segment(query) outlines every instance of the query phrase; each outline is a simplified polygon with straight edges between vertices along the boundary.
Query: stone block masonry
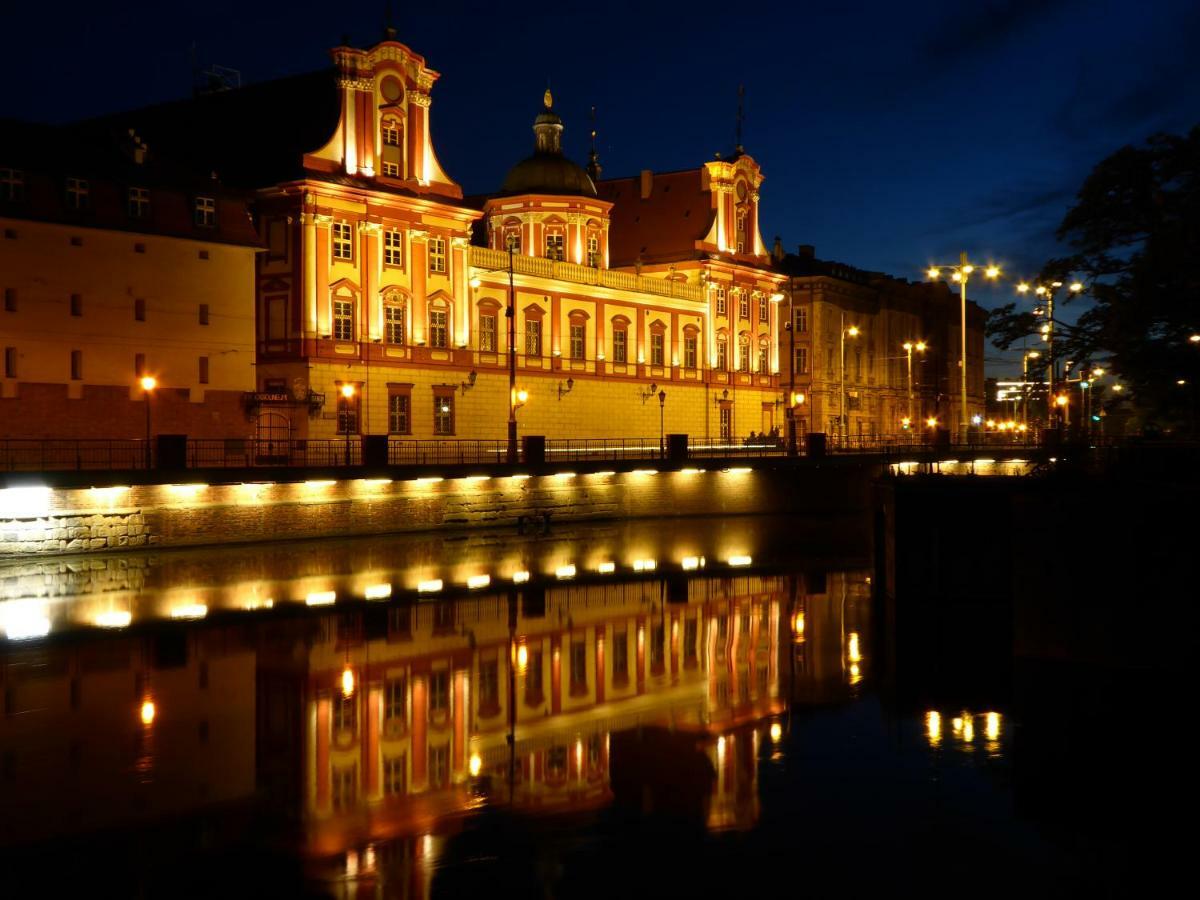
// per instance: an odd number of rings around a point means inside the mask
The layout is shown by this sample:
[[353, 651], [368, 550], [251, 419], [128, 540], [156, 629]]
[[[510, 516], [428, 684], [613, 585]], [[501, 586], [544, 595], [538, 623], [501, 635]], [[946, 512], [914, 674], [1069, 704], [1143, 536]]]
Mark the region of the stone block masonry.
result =
[[0, 488], [0, 557], [103, 552], [148, 547], [179, 547], [309, 538], [488, 527], [543, 526], [554, 522], [673, 516], [718, 516], [863, 509], [871, 472], [859, 466], [810, 468], [749, 468], [576, 472], [395, 480], [371, 478], [259, 483], [191, 484], [156, 484], [86, 488], [32, 486]]

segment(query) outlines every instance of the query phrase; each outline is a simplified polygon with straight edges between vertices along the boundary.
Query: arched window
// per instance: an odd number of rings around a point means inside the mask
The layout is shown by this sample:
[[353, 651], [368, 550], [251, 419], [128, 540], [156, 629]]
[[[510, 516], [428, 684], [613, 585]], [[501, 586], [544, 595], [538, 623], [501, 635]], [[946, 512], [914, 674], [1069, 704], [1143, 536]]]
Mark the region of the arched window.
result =
[[383, 304], [383, 326], [384, 342], [390, 345], [402, 346], [406, 344], [407, 340], [408, 305], [406, 296], [398, 290], [389, 290], [384, 293]]
[[612, 318], [612, 362], [625, 364], [628, 360], [628, 330], [630, 321], [627, 317], [618, 315]]
[[693, 325], [684, 326], [683, 333], [683, 367], [689, 369], [695, 369], [697, 366], [698, 356], [699, 330]]
[[513, 252], [519, 254], [521, 250], [521, 221], [513, 216], [504, 221], [499, 233], [496, 249]]
[[330, 338], [339, 341], [353, 341], [357, 332], [356, 322], [357, 318], [357, 293], [349, 283], [341, 283], [334, 288], [331, 300], [331, 325]]
[[588, 314], [582, 311], [574, 310], [569, 315], [569, 359], [580, 361], [586, 359], [587, 328]]
[[757, 371], [761, 374], [769, 374], [770, 365], [769, 364], [769, 341], [764, 337], [759, 340], [758, 348]]
[[447, 349], [450, 344], [450, 310], [449, 303], [441, 296], [430, 301], [429, 310], [428, 345], [432, 348]]
[[729, 343], [727, 333], [723, 330], [718, 333], [716, 341], [716, 369], [719, 371], [729, 371], [728, 354], [728, 347]]
[[750, 338], [748, 334], [744, 333], [739, 336], [738, 351], [739, 349], [738, 370], [741, 372], [746, 373], [750, 371]]

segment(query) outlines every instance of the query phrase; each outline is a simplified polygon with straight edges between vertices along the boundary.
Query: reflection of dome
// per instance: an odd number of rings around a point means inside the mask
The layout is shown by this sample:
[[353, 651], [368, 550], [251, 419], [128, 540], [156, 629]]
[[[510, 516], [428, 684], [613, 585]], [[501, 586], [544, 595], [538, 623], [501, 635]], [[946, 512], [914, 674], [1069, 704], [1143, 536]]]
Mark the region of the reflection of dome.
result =
[[501, 193], [510, 195], [537, 193], [597, 197], [595, 185], [584, 169], [563, 156], [561, 148], [562, 121], [552, 109], [552, 97], [548, 89], [544, 97], [544, 108], [535, 120], [536, 149], [533, 155], [521, 161], [510, 170], [503, 183]]

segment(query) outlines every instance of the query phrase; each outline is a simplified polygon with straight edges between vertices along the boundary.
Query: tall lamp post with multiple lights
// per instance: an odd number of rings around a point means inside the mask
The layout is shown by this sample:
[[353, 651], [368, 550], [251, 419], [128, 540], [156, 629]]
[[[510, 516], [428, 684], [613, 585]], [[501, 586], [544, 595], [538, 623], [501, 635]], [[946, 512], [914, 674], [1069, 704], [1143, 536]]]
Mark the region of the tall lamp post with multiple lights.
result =
[[[943, 270], [949, 271], [951, 280], [959, 284], [961, 303], [961, 354], [960, 361], [962, 437], [965, 441], [971, 419], [968, 406], [967, 341], [967, 286], [971, 276], [978, 270], [976, 266], [970, 263], [966, 253], [962, 251], [958, 265], [934, 265], [927, 271], [931, 280], [939, 280]], [[990, 264], [983, 269], [984, 278], [993, 279], [1000, 277], [1001, 271], [996, 265]]]
[[907, 341], [902, 345], [906, 353], [907, 365], [908, 407], [908, 419], [910, 423], [915, 420], [914, 407], [913, 374], [912, 367], [914, 350], [923, 354], [927, 348], [927, 344], [923, 341]]
[[[1032, 285], [1024, 281], [1017, 285], [1017, 291], [1022, 294], [1026, 294], [1032, 289], [1037, 297], [1041, 298], [1045, 303], [1045, 323], [1044, 336], [1047, 346], [1048, 399], [1055, 397], [1057, 377], [1054, 350], [1055, 323], [1054, 314], [1054, 298], [1057, 291], [1064, 286], [1064, 282], [1055, 280], [1045, 284]], [[1047, 401], [1047, 428], [1053, 428], [1055, 414], [1054, 409], [1056, 405], [1062, 408], [1064, 404]], [[1076, 280], [1067, 287], [1071, 294], [1078, 294], [1084, 290], [1084, 285]]]
[[860, 332], [859, 328], [854, 325], [847, 327], [845, 323], [845, 315], [843, 310], [840, 314], [840, 413], [841, 436], [842, 445], [845, 446], [849, 431], [849, 422], [847, 406], [847, 398], [845, 388], [845, 345], [847, 337], [854, 338], [858, 336]]
[[[518, 463], [517, 420], [517, 409], [524, 404], [528, 396], [527, 392], [518, 390], [516, 386], [516, 362], [517, 358], [516, 343], [515, 315], [514, 246], [510, 243], [508, 250], [508, 263], [507, 268], [509, 285], [508, 302], [505, 313], [508, 325], [509, 408], [507, 424], [507, 461], [511, 464]], [[482, 280], [476, 276], [472, 278], [469, 283], [472, 288], [479, 288]], [[502, 271], [500, 269], [489, 269], [484, 272]]]
[[144, 456], [145, 468], [149, 469], [151, 464], [151, 400], [153, 393], [157, 386], [157, 381], [154, 376], [146, 375], [140, 378], [139, 384], [143, 391], [145, 411], [145, 451]]

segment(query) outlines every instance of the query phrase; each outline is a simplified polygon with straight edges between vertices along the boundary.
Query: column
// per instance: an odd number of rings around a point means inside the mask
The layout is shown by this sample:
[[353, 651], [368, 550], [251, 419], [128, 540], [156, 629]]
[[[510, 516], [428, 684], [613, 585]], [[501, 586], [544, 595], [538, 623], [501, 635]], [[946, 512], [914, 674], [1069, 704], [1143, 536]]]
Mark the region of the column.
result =
[[468, 693], [467, 689], [468, 673], [467, 669], [460, 669], [454, 673], [453, 725], [451, 769], [456, 775], [466, 772], [466, 727], [468, 712]]
[[428, 777], [428, 746], [427, 737], [428, 715], [428, 674], [413, 676], [411, 692], [411, 765], [412, 777], [411, 786], [414, 790], [426, 785]]
[[427, 283], [428, 267], [427, 250], [428, 232], [413, 230], [410, 233], [410, 248], [409, 260], [413, 302], [412, 319], [412, 338], [414, 343], [423, 345], [426, 341], [428, 324], [427, 307]]
[[458, 320], [454, 342], [456, 346], [469, 346], [471, 341], [471, 326], [473, 311], [470, 299], [468, 263], [469, 241], [466, 237], [459, 236], [451, 239], [451, 284]]
[[315, 338], [318, 334], [317, 296], [316, 287], [317, 263], [317, 243], [315, 215], [311, 209], [312, 199], [308, 194], [304, 196], [305, 211], [301, 213], [302, 233], [302, 243], [303, 283], [302, 300], [304, 312], [302, 336], [307, 339]]
[[362, 762], [364, 775], [363, 780], [367, 800], [377, 800], [381, 793], [380, 775], [381, 771], [380, 744], [380, 732], [382, 717], [382, 688], [377, 683], [369, 688], [366, 701]]

